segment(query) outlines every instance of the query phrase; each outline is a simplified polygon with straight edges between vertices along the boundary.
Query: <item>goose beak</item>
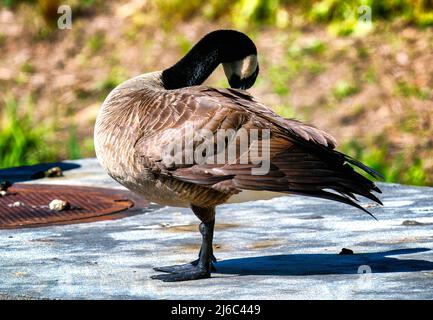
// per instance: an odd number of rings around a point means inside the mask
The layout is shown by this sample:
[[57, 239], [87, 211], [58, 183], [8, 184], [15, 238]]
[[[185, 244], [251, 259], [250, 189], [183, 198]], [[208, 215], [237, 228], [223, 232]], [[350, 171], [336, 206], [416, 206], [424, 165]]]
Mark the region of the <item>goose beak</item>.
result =
[[252, 87], [254, 84], [257, 76], [255, 75], [253, 75], [249, 77], [241, 80], [240, 82], [239, 89], [246, 90]]
[[244, 90], [249, 89], [254, 84], [256, 77], [257, 76], [252, 76], [244, 79], [240, 79], [239, 76], [235, 76], [228, 80], [231, 87], [232, 88]]

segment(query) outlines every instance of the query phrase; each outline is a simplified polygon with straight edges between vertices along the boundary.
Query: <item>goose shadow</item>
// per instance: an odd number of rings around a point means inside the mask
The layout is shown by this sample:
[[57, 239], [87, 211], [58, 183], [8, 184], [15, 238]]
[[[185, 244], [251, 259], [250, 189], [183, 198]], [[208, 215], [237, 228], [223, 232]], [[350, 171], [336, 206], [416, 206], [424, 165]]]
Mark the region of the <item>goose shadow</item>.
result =
[[276, 255], [251, 257], [218, 261], [215, 265], [217, 273], [223, 274], [254, 275], [265, 275], [294, 276], [317, 275], [346, 274], [355, 274], [363, 272], [364, 268], [358, 269], [366, 265], [371, 268], [371, 273], [383, 273], [406, 272], [424, 271], [433, 270], [433, 262], [408, 258], [402, 259], [390, 256], [419, 253], [432, 250], [427, 248], [415, 248], [411, 249], [402, 249], [379, 252], [356, 254], [350, 255], [328, 254], [298, 254]]
[[56, 167], [60, 167], [61, 171], [66, 171], [74, 169], [81, 167], [79, 164], [66, 162], [55, 162], [53, 163], [44, 163], [35, 165], [23, 166], [0, 169], [0, 180], [7, 180], [13, 183], [28, 181], [39, 179], [45, 177], [45, 171], [51, 168]]

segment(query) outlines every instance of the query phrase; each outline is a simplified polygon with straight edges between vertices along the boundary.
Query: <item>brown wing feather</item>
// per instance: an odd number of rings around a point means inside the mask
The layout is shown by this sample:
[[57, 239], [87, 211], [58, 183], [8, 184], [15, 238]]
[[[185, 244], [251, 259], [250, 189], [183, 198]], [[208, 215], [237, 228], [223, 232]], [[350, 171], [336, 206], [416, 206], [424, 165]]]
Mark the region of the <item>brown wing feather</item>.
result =
[[[153, 105], [163, 124], [156, 122], [142, 124], [142, 132], [136, 143], [136, 149], [138, 154], [163, 168], [161, 173], [186, 183], [194, 184], [226, 193], [236, 193], [243, 189], [275, 191], [324, 198], [346, 203], [367, 211], [354, 202], [356, 193], [379, 203], [379, 199], [371, 191], [381, 192], [375, 184], [355, 171], [349, 163], [375, 176], [380, 176], [375, 171], [334, 149], [336, 143], [333, 137], [323, 131], [295, 120], [282, 118], [266, 107], [256, 102], [247, 92], [233, 89], [215, 89], [201, 86], [163, 92], [158, 98], [159, 105]], [[177, 165], [170, 167], [161, 166], [161, 150], [173, 137], [173, 133], [165, 137], [164, 133], [169, 129], [175, 129], [174, 135], [182, 137], [182, 130], [189, 125], [193, 125], [196, 129], [205, 128], [215, 132], [219, 128], [239, 130], [241, 128], [248, 130], [255, 129], [271, 129], [271, 164], [270, 171], [265, 175], [253, 175], [250, 170], [260, 166], [252, 163], [201, 164]], [[250, 141], [249, 152], [254, 143]], [[142, 110], [150, 110], [145, 105]]]

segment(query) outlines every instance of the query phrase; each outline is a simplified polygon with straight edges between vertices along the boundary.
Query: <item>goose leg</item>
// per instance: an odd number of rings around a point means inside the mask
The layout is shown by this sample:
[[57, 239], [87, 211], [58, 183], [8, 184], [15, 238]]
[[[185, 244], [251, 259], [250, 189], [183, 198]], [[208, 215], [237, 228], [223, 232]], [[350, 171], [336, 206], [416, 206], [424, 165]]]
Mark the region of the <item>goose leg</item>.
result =
[[202, 222], [199, 229], [202, 236], [202, 244], [198, 260], [188, 264], [178, 266], [155, 268], [156, 271], [169, 270], [167, 269], [174, 270], [167, 274], [157, 275], [150, 277], [153, 279], [157, 279], [166, 282], [183, 281], [209, 278], [212, 270], [212, 246], [214, 227], [214, 220]]

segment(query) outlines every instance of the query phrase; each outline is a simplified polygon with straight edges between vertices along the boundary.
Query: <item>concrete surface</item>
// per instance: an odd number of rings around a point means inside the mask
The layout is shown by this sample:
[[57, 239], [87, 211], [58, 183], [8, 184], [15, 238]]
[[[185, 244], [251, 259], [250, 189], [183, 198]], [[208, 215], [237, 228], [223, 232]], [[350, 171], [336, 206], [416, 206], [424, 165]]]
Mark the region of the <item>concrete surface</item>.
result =
[[[187, 262], [196, 258], [200, 240], [196, 219], [188, 209], [170, 208], [155, 208], [153, 211], [119, 220], [19, 230], [0, 230], [0, 299], [26, 298], [41, 299], [299, 299], [433, 299], [433, 188], [381, 184], [385, 207], [373, 207], [370, 202], [364, 202], [380, 221], [374, 220], [360, 211], [345, 205], [324, 200], [293, 196], [219, 207], [215, 240], [218, 272], [210, 279], [179, 283], [164, 283], [148, 278], [155, 273], [151, 267]], [[28, 181], [29, 177], [42, 167], [34, 167], [0, 170], [0, 178], [8, 177], [15, 181], [119, 187], [101, 169], [94, 158], [77, 161], [69, 161], [61, 164], [65, 170], [65, 177]], [[343, 247], [354, 251], [354, 255], [337, 255]]]

